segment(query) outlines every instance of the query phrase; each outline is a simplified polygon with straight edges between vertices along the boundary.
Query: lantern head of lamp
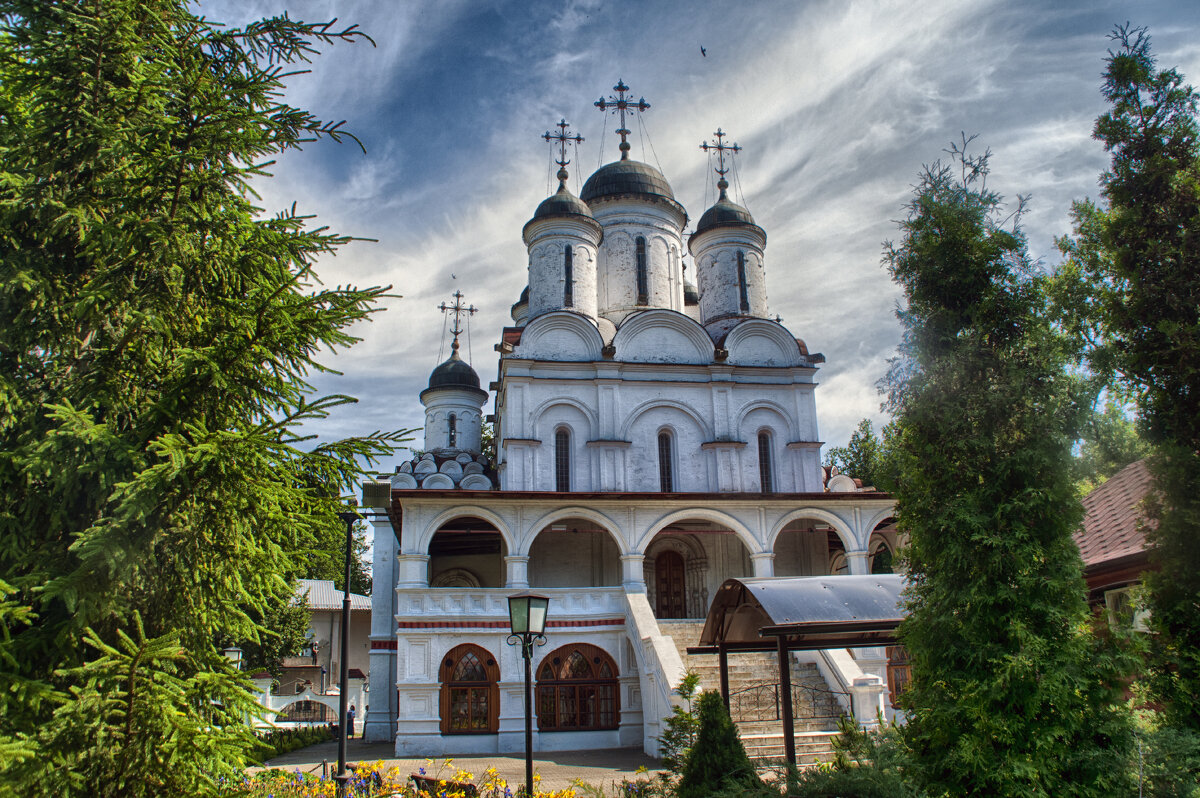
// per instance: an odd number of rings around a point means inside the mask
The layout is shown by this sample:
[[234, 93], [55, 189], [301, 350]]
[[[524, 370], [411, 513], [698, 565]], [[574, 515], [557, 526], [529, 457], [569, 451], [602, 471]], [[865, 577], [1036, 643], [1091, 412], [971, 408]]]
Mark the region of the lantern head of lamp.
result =
[[527, 592], [508, 596], [511, 631], [513, 635], [528, 635], [538, 637], [544, 634], [549, 597]]
[[242, 667], [243, 651], [241, 648], [235, 646], [223, 649], [223, 654], [228, 661], [232, 664], [235, 669], [240, 671]]

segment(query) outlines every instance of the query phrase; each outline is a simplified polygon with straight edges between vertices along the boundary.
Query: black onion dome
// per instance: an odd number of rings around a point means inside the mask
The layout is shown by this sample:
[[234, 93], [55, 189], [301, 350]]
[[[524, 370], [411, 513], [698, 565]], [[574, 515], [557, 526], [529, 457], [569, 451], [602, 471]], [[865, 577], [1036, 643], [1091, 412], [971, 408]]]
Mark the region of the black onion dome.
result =
[[450, 358], [436, 367], [430, 375], [428, 387], [422, 394], [439, 389], [457, 389], [477, 392], [486, 396], [480, 387], [480, 381], [478, 376], [471, 366], [459, 357], [456, 341]]
[[604, 165], [588, 178], [581, 192], [580, 198], [586, 203], [602, 198], [626, 195], [639, 195], [666, 199], [675, 202], [674, 194], [666, 179], [658, 169], [645, 163], [629, 160], [621, 160]]
[[685, 305], [690, 306], [699, 305], [699, 294], [697, 288], [692, 284], [685, 281], [684, 286], [684, 297]]
[[560, 184], [558, 191], [553, 195], [542, 202], [535, 211], [533, 218], [538, 219], [548, 217], [578, 215], [593, 218], [592, 212], [585, 202], [571, 194], [565, 184]]
[[757, 226], [748, 210], [723, 196], [702, 215], [692, 235], [697, 235], [710, 229], [719, 227], [738, 226]]

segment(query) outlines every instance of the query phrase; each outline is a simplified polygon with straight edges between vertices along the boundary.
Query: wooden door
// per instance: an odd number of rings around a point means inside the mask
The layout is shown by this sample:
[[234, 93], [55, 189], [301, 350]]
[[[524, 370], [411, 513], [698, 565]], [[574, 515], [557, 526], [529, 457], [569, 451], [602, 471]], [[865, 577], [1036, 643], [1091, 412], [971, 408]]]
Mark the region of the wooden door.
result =
[[662, 619], [681, 619], [687, 617], [685, 596], [684, 563], [682, 556], [675, 551], [664, 551], [655, 558], [656, 578], [656, 617]]

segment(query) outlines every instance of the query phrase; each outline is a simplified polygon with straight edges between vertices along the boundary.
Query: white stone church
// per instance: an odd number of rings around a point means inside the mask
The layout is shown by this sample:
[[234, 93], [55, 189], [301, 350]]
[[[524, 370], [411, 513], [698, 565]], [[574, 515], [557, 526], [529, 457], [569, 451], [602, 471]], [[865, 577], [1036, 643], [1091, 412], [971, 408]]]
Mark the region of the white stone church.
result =
[[[814, 380], [824, 359], [769, 314], [765, 231], [727, 193], [724, 158], [730, 147], [717, 137], [721, 195], [685, 235], [689, 216], [658, 168], [629, 159], [624, 117], [649, 106], [627, 100], [621, 83], [616, 97], [599, 108], [621, 113], [620, 159], [599, 168], [573, 197], [561, 167], [559, 191], [538, 206], [521, 232], [528, 251], [528, 283], [500, 336], [498, 380], [485, 391], [454, 343], [451, 357], [434, 370], [420, 398], [425, 408], [425, 451], [393, 474], [390, 519], [374, 521], [373, 595], [367, 740], [394, 740], [398, 756], [523, 751], [523, 668], [519, 647], [508, 646], [507, 595], [530, 588], [550, 597], [545, 646], [535, 649], [535, 751], [641, 747], [653, 756], [693, 639], [717, 588], [727, 577], [865, 574], [890, 559], [895, 537], [886, 524], [893, 512], [890, 498], [821, 469]], [[882, 695], [888, 664], [882, 649], [807, 654], [831, 690], [868, 683]], [[495, 395], [495, 460], [482, 451], [483, 407]]]

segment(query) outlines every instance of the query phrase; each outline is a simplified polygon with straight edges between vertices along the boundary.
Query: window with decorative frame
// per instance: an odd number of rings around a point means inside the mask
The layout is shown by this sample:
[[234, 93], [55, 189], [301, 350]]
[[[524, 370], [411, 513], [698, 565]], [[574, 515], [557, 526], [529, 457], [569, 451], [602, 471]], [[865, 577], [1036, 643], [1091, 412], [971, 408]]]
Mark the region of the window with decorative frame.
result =
[[673, 467], [673, 442], [671, 432], [663, 430], [659, 432], [657, 439], [657, 446], [661, 492], [674, 492]]
[[740, 310], [747, 313], [750, 309], [748, 295], [748, 288], [745, 269], [745, 259], [744, 252], [740, 250], [737, 253], [737, 274], [739, 289], [739, 294]]
[[911, 680], [911, 667], [907, 650], [902, 646], [898, 645], [885, 648], [888, 660], [887, 669], [887, 677], [890, 702], [894, 709], [897, 705], [898, 697], [903, 693]]
[[498, 729], [499, 697], [499, 669], [494, 657], [482, 647], [472, 644], [462, 644], [450, 650], [443, 659], [440, 671], [441, 690], [440, 694], [441, 728], [443, 734], [483, 734], [496, 733]]
[[620, 717], [618, 672], [615, 661], [603, 650], [593, 645], [578, 643], [557, 649], [546, 656], [539, 665], [537, 676], [537, 722], [540, 731], [563, 731], [616, 729], [619, 725]]
[[770, 433], [763, 431], [758, 433], [757, 437], [759, 470], [760, 474], [760, 488], [762, 493], [769, 493], [774, 491], [773, 484], [771, 450], [771, 438]]
[[570, 492], [571, 473], [570, 462], [571, 458], [570, 435], [569, 431], [563, 427], [555, 431], [555, 452], [554, 456], [555, 472], [555, 490], [559, 492]]
[[564, 307], [573, 307], [573, 250], [570, 245], [566, 245], [564, 252], [564, 292], [563, 303]]
[[646, 242], [645, 238], [639, 236], [635, 241], [637, 305], [648, 305], [648, 280], [647, 263]]
[[448, 446], [452, 448], [456, 447], [457, 439], [457, 418], [455, 413], [450, 413], [448, 420]]

